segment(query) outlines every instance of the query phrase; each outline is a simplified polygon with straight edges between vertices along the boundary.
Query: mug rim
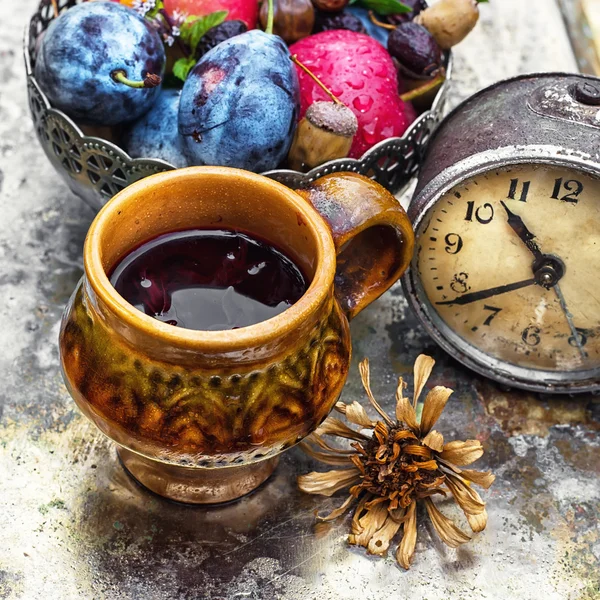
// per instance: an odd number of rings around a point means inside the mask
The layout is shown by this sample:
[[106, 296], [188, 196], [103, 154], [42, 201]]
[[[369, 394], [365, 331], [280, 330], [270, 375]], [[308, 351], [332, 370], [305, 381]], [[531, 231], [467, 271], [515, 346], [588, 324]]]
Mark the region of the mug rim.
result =
[[[332, 235], [328, 225], [310, 203], [293, 190], [274, 180], [248, 171], [227, 167], [197, 166], [163, 172], [146, 177], [126, 187], [112, 198], [98, 213], [90, 226], [84, 243], [83, 258], [85, 277], [96, 294], [113, 314], [133, 328], [139, 329], [172, 345], [195, 349], [200, 346], [210, 351], [228, 351], [268, 344], [302, 325], [320, 306], [330, 293], [334, 281], [336, 266], [336, 252]], [[303, 221], [312, 229], [317, 247], [314, 275], [306, 291], [298, 301], [278, 315], [252, 325], [233, 330], [195, 330], [171, 325], [160, 321], [140, 311], [121, 296], [110, 282], [102, 264], [100, 243], [104, 226], [125, 205], [150, 189], [154, 189], [169, 181], [178, 179], [201, 178], [205, 176], [232, 177], [241, 178], [262, 186], [266, 192], [290, 204], [295, 211], [301, 213]], [[252, 234], [252, 224], [248, 223], [247, 232]]]

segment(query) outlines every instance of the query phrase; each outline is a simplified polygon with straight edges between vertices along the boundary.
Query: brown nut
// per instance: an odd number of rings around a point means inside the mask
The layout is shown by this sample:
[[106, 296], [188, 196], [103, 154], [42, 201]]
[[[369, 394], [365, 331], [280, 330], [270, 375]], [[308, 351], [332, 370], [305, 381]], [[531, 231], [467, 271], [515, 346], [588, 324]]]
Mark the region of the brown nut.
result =
[[[314, 26], [315, 18], [315, 10], [310, 0], [274, 0], [273, 23], [274, 24], [273, 33], [281, 37], [287, 44], [291, 44], [311, 34]], [[263, 2], [260, 9], [260, 20], [264, 29], [267, 25], [268, 13], [268, 2]]]
[[349, 0], [312, 0], [313, 5], [319, 10], [327, 12], [333, 12], [340, 11], [346, 7], [349, 3]]
[[443, 50], [448, 49], [462, 41], [475, 26], [479, 17], [478, 5], [476, 0], [440, 0], [439, 2], [423, 11], [415, 17], [414, 22], [424, 26], [432, 35]]
[[350, 150], [354, 136], [358, 128], [358, 121], [353, 112], [345, 105], [327, 101], [318, 101], [309, 107], [304, 118], [299, 122], [288, 156], [288, 163], [291, 169], [302, 171], [309, 170], [327, 161], [346, 157]]

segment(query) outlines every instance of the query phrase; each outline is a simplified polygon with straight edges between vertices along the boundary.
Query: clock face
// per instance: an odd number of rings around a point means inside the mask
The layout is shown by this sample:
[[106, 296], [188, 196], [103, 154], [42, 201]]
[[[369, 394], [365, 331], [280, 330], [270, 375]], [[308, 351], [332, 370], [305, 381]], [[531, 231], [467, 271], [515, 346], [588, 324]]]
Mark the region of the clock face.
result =
[[[543, 165], [526, 165], [493, 170], [465, 181], [441, 197], [425, 215], [417, 230], [418, 242], [412, 268], [419, 302], [425, 306], [436, 329], [467, 356], [478, 356], [480, 366], [488, 357], [505, 372], [517, 367], [545, 371], [550, 375], [579, 372], [597, 380], [600, 367], [600, 180], [579, 171]], [[537, 373], [542, 382], [543, 373]]]

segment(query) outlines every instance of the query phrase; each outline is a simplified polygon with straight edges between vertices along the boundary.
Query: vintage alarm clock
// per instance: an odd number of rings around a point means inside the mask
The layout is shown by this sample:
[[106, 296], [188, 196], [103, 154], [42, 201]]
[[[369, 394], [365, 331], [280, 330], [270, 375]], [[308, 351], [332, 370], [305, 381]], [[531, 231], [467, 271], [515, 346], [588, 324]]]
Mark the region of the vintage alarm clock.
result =
[[574, 74], [538, 74], [519, 77], [495, 84], [469, 98], [446, 117], [430, 142], [409, 211], [417, 237], [415, 256], [403, 280], [405, 295], [426, 329], [442, 348], [476, 372], [510, 386], [543, 392], [570, 393], [600, 391], [600, 79]]

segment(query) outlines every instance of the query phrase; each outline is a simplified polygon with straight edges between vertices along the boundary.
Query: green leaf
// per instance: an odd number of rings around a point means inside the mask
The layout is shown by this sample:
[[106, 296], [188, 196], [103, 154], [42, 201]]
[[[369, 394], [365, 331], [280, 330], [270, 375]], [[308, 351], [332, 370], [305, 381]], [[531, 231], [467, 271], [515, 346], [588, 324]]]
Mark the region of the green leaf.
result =
[[163, 0], [156, 0], [154, 8], [148, 11], [144, 16], [144, 17], [148, 19], [152, 19], [156, 17], [160, 11], [164, 9], [164, 4]]
[[196, 62], [195, 58], [191, 57], [185, 58], [180, 58], [174, 63], [173, 68], [173, 74], [180, 80], [185, 82], [188, 75], [191, 70], [195, 66]]
[[195, 55], [197, 47], [202, 37], [212, 28], [224, 22], [228, 14], [228, 11], [217, 11], [203, 17], [191, 16], [187, 17], [180, 29], [180, 36], [183, 42], [189, 46], [192, 55]]
[[412, 12], [412, 8], [402, 3], [398, 0], [359, 0], [358, 4], [367, 9], [371, 10], [380, 15], [388, 15]]

